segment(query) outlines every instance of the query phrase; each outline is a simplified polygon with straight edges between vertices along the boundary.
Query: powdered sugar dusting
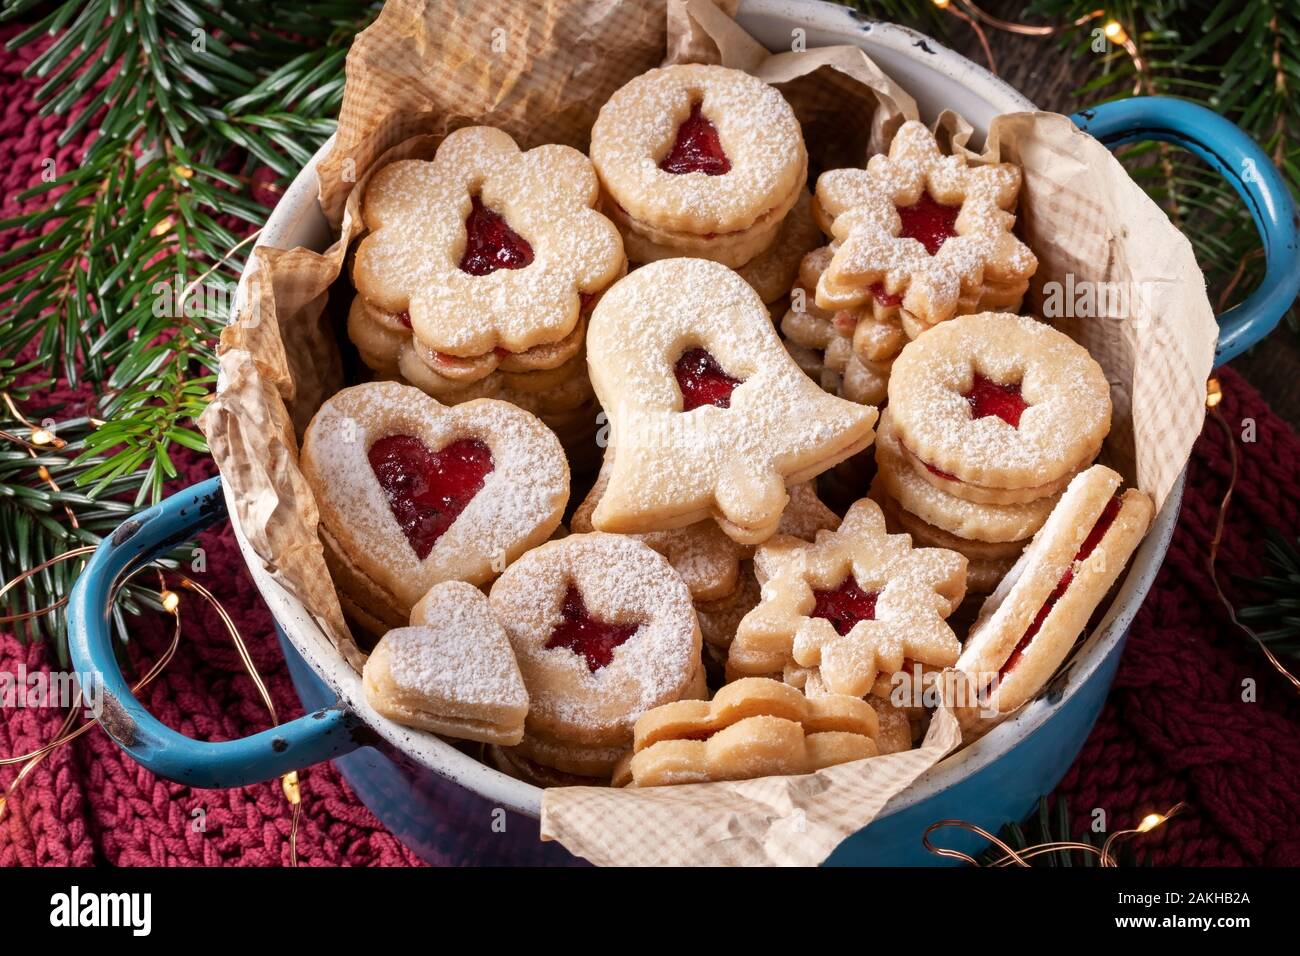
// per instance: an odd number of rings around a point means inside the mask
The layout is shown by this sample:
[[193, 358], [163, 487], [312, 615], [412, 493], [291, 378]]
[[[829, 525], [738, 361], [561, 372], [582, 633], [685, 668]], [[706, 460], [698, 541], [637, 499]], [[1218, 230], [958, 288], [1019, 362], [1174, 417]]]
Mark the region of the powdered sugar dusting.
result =
[[437, 703], [441, 714], [472, 718], [480, 715], [482, 707], [516, 708], [528, 706], [528, 697], [505, 632], [493, 616], [485, 596], [470, 584], [450, 582], [435, 587], [420, 603], [421, 614], [411, 627], [389, 631], [382, 640], [388, 649], [390, 678], [399, 690]]
[[[321, 509], [321, 520], [351, 559], [410, 607], [434, 582], [460, 579], [480, 584], [494, 576], [493, 567], [547, 538], [558, 524], [568, 496], [569, 467], [555, 435], [531, 414], [504, 402], [481, 399], [448, 409], [415, 388], [388, 381], [346, 388], [327, 401], [316, 414], [304, 438], [301, 463]], [[478, 438], [489, 446], [495, 463], [483, 486], [422, 561], [418, 559], [398, 524], [368, 461], [367, 450], [379, 437], [409, 433], [434, 451], [460, 438]]]
[[[603, 183], [616, 202], [636, 218], [658, 228], [697, 233], [725, 233], [745, 229], [790, 193], [806, 161], [801, 129], [793, 111], [778, 90], [747, 73], [718, 66], [678, 65], [649, 71], [626, 84], [603, 106], [592, 131], [591, 156]], [[700, 172], [673, 175], [659, 168], [659, 162], [673, 144], [678, 129], [698, 100], [704, 116], [716, 126], [723, 149], [732, 164], [729, 173], [713, 176]]]
[[[1104, 372], [1086, 350], [1064, 334], [1031, 318], [1007, 314], [985, 313], [946, 321], [907, 346], [893, 364], [889, 386], [890, 415], [902, 444], [924, 461], [967, 482], [992, 487], [1017, 488], [1046, 484], [1071, 472], [1096, 452], [1110, 427], [1111, 404]], [[1019, 383], [1022, 398], [1029, 403], [1016, 428], [994, 415], [973, 419], [967, 397], [976, 371], [997, 383]]]
[[[659, 516], [669, 525], [714, 507], [737, 524], [777, 519], [785, 501], [769, 494], [791, 480], [805, 480], [869, 441], [876, 410], [829, 396], [803, 374], [782, 346], [760, 298], [733, 271], [707, 260], [673, 259], [653, 263], [635, 271], [608, 291], [594, 312], [588, 335], [588, 359], [592, 382], [612, 424], [612, 446], [617, 449], [607, 492], [595, 514], [599, 526], [608, 514]], [[705, 348], [729, 376], [743, 380], [730, 395], [730, 408], [704, 406], [685, 413], [672, 365], [684, 350], [695, 345]]]
[[[880, 283], [890, 295], [903, 295], [903, 308], [930, 326], [951, 317], [962, 297], [977, 293], [986, 280], [1002, 283], [1026, 283], [1037, 267], [1037, 257], [1013, 234], [1014, 208], [1021, 177], [1019, 169], [1009, 164], [968, 165], [963, 157], [942, 155], [931, 133], [917, 121], [908, 121], [898, 131], [887, 155], [873, 156], [866, 170], [845, 169], [828, 171], [818, 179], [817, 198], [840, 244], [819, 285], [819, 296], [829, 305], [836, 289], [856, 288], [861, 302], [869, 299], [868, 287]], [[917, 203], [927, 191], [939, 204], [960, 206], [954, 232], [932, 256], [919, 240], [901, 236], [902, 222], [897, 209]]]
[[[363, 213], [370, 232], [358, 247], [352, 275], [358, 291], [374, 304], [393, 312], [408, 311], [415, 336], [431, 349], [456, 356], [479, 356], [499, 346], [516, 353], [566, 337], [578, 322], [581, 293], [596, 293], [613, 281], [624, 265], [622, 242], [614, 225], [593, 208], [598, 196], [598, 181], [587, 157], [566, 146], [544, 146], [522, 153], [506, 133], [485, 127], [470, 127], [453, 132], [443, 141], [433, 161], [404, 160], [381, 169], [367, 185]], [[533, 247], [534, 261], [523, 267], [474, 276], [458, 268], [466, 243], [465, 223], [475, 194]]]
[[[595, 533], [572, 535], [536, 548], [509, 567], [491, 589], [490, 601], [513, 646], [532, 702], [528, 726], [554, 737], [586, 736], [591, 743], [613, 743], [630, 737], [633, 722], [647, 709], [683, 696], [700, 666], [700, 637], [688, 590], [666, 560], [642, 542], [625, 536]], [[603, 621], [639, 624], [637, 631], [614, 650], [610, 664], [591, 672], [582, 656], [568, 649], [544, 647], [560, 619], [564, 594], [571, 583], [579, 590], [590, 613]]]

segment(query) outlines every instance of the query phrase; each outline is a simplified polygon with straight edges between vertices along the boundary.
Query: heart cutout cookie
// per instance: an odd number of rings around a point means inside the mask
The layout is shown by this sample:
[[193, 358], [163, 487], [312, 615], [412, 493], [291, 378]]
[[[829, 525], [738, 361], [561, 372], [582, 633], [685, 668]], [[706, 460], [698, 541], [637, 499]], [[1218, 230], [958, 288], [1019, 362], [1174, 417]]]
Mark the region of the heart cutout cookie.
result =
[[302, 440], [301, 466], [319, 508], [321, 537], [346, 611], [372, 631], [405, 624], [412, 605], [437, 582], [454, 580], [485, 584], [521, 554], [546, 540], [559, 524], [569, 493], [569, 471], [564, 452], [554, 434], [532, 414], [505, 402], [481, 398], [448, 408], [417, 389], [392, 382], [376, 382], [345, 389], [322, 404]]
[[452, 737], [504, 745], [515, 745], [522, 739], [529, 698], [505, 630], [494, 617], [486, 596], [474, 586], [463, 582], [445, 582], [434, 586], [414, 607], [411, 626], [388, 631], [368, 658], [363, 673], [363, 689], [368, 703], [382, 715], [405, 725]]

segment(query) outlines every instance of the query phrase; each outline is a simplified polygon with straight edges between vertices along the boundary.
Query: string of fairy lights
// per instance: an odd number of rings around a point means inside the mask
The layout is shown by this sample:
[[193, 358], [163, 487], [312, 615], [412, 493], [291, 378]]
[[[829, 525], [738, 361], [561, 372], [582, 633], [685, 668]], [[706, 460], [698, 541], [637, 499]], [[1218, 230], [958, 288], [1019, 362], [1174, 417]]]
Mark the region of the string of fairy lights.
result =
[[[280, 721], [271, 695], [233, 618], [214, 594], [189, 576], [151, 563], [137, 570], [132, 577], [151, 572], [157, 577], [159, 606], [173, 618], [171, 640], [132, 689], [136, 694], [157, 679], [176, 656], [182, 635], [182, 595], [168, 586], [167, 573], [176, 576], [180, 588], [211, 606], [222, 622], [274, 725]], [[1185, 808], [1181, 803], [1164, 813], [1149, 813], [1133, 828], [1112, 833], [1101, 847], [1078, 841], [1058, 841], [1016, 849], [983, 828], [962, 820], [940, 820], [926, 828], [922, 842], [930, 852], [977, 866], [980, 861], [962, 851], [935, 845], [931, 836], [940, 830], [954, 828], [976, 833], [1003, 853], [987, 866], [1030, 866], [1029, 861], [1045, 854], [1065, 851], [1094, 855], [1101, 866], [1117, 866], [1113, 847], [1120, 842], [1156, 830]], [[1026, 36], [1047, 36], [1100, 19], [1105, 38], [1125, 50], [1134, 65], [1137, 78], [1134, 93], [1140, 93], [1146, 84], [1144, 65], [1137, 46], [1122, 25], [1099, 8], [1063, 25], [1033, 25], [999, 19], [969, 0], [932, 0], [935, 6], [965, 23], [976, 33], [991, 71], [998, 70], [985, 28]], [[1239, 468], [1233, 433], [1218, 407], [1224, 394], [1218, 379], [1208, 382], [1206, 405], [1210, 416], [1226, 431], [1231, 461], [1230, 482], [1221, 500], [1208, 558], [1208, 568], [1215, 590], [1234, 623], [1260, 646], [1271, 666], [1300, 691], [1300, 680], [1283, 665], [1264, 642], [1239, 620], [1217, 577], [1217, 554]], [[0, 768], [16, 766], [20, 769], [0, 796], [0, 822], [4, 819], [20, 787], [47, 757], [93, 729], [97, 721], [82, 718], [81, 702], [70, 708], [52, 739], [33, 751], [0, 759]], [[51, 429], [28, 420], [8, 392], [0, 391], [0, 399], [14, 420], [24, 426], [25, 436], [0, 429], [0, 440], [23, 448], [35, 461], [45, 452], [61, 450], [67, 444]], [[303, 796], [297, 771], [282, 776], [280, 790], [291, 810], [289, 851], [291, 866], [298, 866], [298, 835]], [[84, 558], [96, 549], [94, 545], [77, 546], [12, 578], [0, 587], [0, 597], [59, 563]], [[47, 606], [0, 617], [0, 626], [35, 620], [63, 608], [68, 600], [63, 598]], [[213, 272], [259, 235], [259, 229], [228, 250], [214, 266], [184, 289], [182, 299], [187, 297]], [[46, 466], [38, 463], [36, 476], [56, 493], [62, 490]], [[73, 530], [79, 527], [75, 513], [65, 504], [64, 514]]]
[[1035, 25], [1004, 20], [989, 13], [970, 0], [932, 0], [935, 7], [966, 24], [976, 35], [991, 72], [998, 73], [997, 63], [984, 28], [988, 27], [1003, 32], [1024, 36], [1048, 37], [1070, 28], [1076, 28], [1094, 21], [1103, 20], [1100, 29], [1106, 40], [1122, 48], [1131, 60], [1135, 71], [1134, 94], [1141, 93], [1147, 84], [1145, 64], [1137, 45], [1119, 21], [1107, 15], [1104, 9], [1096, 9], [1067, 23], [1058, 25]]

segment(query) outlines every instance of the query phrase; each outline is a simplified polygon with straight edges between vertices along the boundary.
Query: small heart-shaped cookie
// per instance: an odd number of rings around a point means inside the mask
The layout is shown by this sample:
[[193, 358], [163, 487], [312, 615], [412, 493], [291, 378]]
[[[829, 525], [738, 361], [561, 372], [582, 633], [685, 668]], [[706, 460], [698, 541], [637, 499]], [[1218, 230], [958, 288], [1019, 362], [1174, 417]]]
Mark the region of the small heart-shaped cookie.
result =
[[557, 437], [533, 415], [506, 402], [482, 399], [447, 408], [413, 387], [379, 381], [342, 390], [322, 405], [305, 433], [300, 464], [317, 502], [326, 557], [346, 610], [362, 626], [377, 633], [406, 623], [411, 606], [434, 584], [453, 579], [483, 585], [521, 554], [547, 539], [559, 524], [569, 491], [569, 468]]
[[416, 605], [411, 626], [388, 631], [365, 663], [362, 686], [368, 703], [382, 715], [403, 724], [447, 736], [503, 745], [515, 745], [522, 739], [529, 698], [507, 636], [482, 592], [469, 583], [449, 581], [434, 586]]

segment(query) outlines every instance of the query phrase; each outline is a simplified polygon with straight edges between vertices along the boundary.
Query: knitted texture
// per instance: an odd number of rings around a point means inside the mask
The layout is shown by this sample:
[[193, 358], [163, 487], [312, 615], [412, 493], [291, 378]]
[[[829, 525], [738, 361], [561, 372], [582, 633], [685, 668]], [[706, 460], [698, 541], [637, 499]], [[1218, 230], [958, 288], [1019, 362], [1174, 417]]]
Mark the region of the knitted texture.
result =
[[[1114, 689], [1094, 731], [1061, 787], [1082, 830], [1103, 810], [1107, 830], [1130, 826], [1147, 813], [1185, 800], [1190, 807], [1176, 821], [1143, 839], [1142, 847], [1156, 864], [1300, 864], [1300, 700], [1249, 641], [1233, 629], [1211, 586], [1206, 563], [1217, 505], [1230, 474], [1226, 438], [1211, 421], [1194, 450], [1180, 519], [1164, 566], [1133, 624]], [[0, 865], [282, 865], [289, 862], [290, 809], [275, 782], [226, 791], [198, 790], [159, 780], [129, 759], [97, 728], [47, 758], [17, 791], [0, 823]], [[1239, 439], [1246, 419], [1254, 420], [1255, 442], [1237, 442], [1242, 468], [1221, 551], [1222, 580], [1238, 607], [1248, 600], [1230, 577], [1260, 573], [1263, 530], [1272, 526], [1293, 537], [1300, 531], [1300, 440], [1236, 374], [1223, 371], [1223, 414]], [[161, 677], [140, 695], [144, 704], [167, 725], [201, 739], [232, 739], [267, 727], [269, 717], [217, 617], [194, 597], [185, 598], [181, 649]], [[321, 764], [301, 772], [303, 805], [297, 848], [303, 865], [410, 865], [418, 861], [354, 796], [333, 765]], [[38, 117], [30, 98], [39, 81], [20, 77], [33, 49], [0, 54], [0, 206], [7, 217], [20, 209], [13, 194], [39, 180], [44, 157], [54, 157], [59, 169], [76, 162], [84, 143], [55, 148], [62, 119]], [[196, 574], [233, 614], [284, 721], [301, 713], [267, 612], [248, 576], [228, 525], [202, 536], [206, 571]], [[32, 751], [54, 736], [63, 715], [50, 708], [0, 709], [0, 756]], [[134, 620], [127, 662], [142, 674], [170, 639], [169, 622], [157, 614]], [[48, 648], [0, 634], [0, 672], [49, 668]], [[212, 474], [211, 463], [200, 456], [181, 457], [179, 487]], [[439, 863], [473, 863], [479, 856], [469, 841], [459, 850], [451, 844]], [[1243, 701], [1243, 680], [1255, 680], [1255, 702]], [[14, 779], [16, 767], [0, 768], [0, 789]], [[90, 391], [63, 396], [84, 409]], [[537, 848], [518, 844], [520, 855], [534, 858]], [[512, 833], [501, 840], [531, 840], [528, 833]]]

